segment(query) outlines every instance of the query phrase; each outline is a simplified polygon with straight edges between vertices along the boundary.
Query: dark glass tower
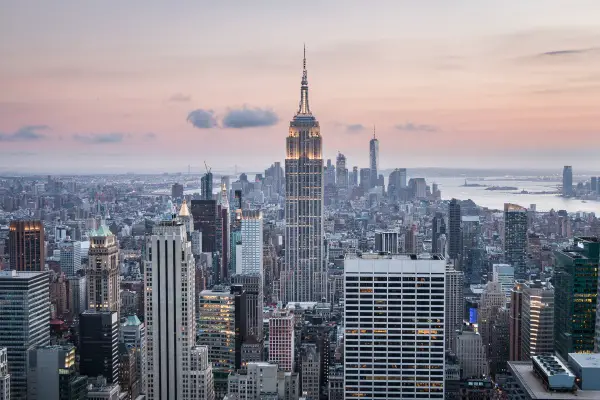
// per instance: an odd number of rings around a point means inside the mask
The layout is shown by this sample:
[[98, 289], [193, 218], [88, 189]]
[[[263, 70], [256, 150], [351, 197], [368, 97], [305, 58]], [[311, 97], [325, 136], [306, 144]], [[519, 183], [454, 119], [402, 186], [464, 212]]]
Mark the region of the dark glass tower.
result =
[[597, 238], [576, 238], [573, 247], [554, 252], [555, 260], [553, 281], [555, 290], [554, 339], [554, 349], [563, 359], [568, 359], [568, 353], [589, 353], [594, 352], [596, 313], [598, 290], [598, 269], [600, 253], [600, 244]]
[[562, 192], [563, 196], [572, 196], [573, 194], [573, 175], [572, 166], [564, 166], [563, 171], [563, 183]]
[[[456, 262], [459, 258], [461, 247], [461, 208], [458, 199], [452, 199], [449, 204], [448, 215], [448, 255], [450, 259]], [[458, 266], [457, 269], [462, 270], [462, 266]]]
[[528, 279], [527, 266], [527, 240], [528, 218], [527, 209], [518, 205], [508, 203], [504, 205], [504, 253], [506, 262], [514, 267], [515, 274], [515, 279]]
[[202, 233], [202, 252], [216, 252], [217, 207], [216, 200], [191, 200], [191, 210], [194, 226], [194, 230], [201, 231]]
[[44, 227], [42, 222], [38, 220], [24, 221], [11, 221], [9, 231], [9, 250], [10, 268], [19, 271], [43, 271], [45, 268], [45, 244]]
[[438, 240], [441, 235], [446, 233], [446, 226], [444, 218], [441, 213], [436, 213], [436, 214], [432, 221], [432, 254], [436, 254], [443, 253], [443, 249], [441, 249], [437, 246], [439, 245]]
[[373, 136], [369, 143], [370, 154], [369, 156], [370, 166], [370, 187], [375, 187], [378, 183], [379, 156], [379, 142], [375, 135], [374, 131]]
[[79, 347], [80, 359], [80, 373], [89, 377], [96, 377], [101, 375], [106, 378], [109, 383], [119, 383], [119, 356], [118, 345], [119, 335], [118, 331], [119, 325], [118, 317], [116, 312], [104, 311], [96, 311], [88, 310], [80, 315], [80, 343]]
[[206, 200], [210, 200], [213, 199], [213, 176], [212, 172], [209, 171], [201, 177], [201, 193], [202, 199]]

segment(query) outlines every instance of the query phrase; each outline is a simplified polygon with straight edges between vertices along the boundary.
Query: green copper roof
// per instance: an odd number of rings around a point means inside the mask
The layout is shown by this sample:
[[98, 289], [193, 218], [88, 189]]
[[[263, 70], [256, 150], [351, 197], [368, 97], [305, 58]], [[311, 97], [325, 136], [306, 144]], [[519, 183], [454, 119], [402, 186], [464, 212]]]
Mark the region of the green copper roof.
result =
[[103, 224], [96, 230], [92, 230], [89, 235], [91, 237], [102, 237], [113, 236], [113, 234], [108, 227], [104, 224]]
[[135, 315], [131, 315], [126, 318], [126, 320], [123, 325], [130, 326], [137, 326], [141, 324], [141, 322], [137, 316]]

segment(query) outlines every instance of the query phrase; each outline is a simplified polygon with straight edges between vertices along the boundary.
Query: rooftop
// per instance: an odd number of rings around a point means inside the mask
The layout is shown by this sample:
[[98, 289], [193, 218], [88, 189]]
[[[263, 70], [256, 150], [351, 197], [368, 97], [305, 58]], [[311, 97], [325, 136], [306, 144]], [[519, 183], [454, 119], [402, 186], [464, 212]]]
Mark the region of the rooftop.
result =
[[574, 360], [577, 364], [583, 368], [600, 368], [600, 353], [587, 354], [581, 353], [569, 353], [569, 359]]
[[600, 391], [579, 390], [575, 393], [567, 392], [551, 392], [546, 389], [542, 380], [537, 377], [534, 372], [530, 361], [509, 361], [509, 367], [515, 377], [520, 383], [532, 400], [533, 399], [556, 399], [563, 400], [576, 399], [583, 400], [600, 399]]
[[367, 259], [371, 260], [378, 259], [409, 260], [444, 260], [444, 257], [438, 254], [431, 254], [427, 253], [417, 254], [391, 254], [381, 252], [383, 253], [350, 253], [346, 254], [346, 259]]

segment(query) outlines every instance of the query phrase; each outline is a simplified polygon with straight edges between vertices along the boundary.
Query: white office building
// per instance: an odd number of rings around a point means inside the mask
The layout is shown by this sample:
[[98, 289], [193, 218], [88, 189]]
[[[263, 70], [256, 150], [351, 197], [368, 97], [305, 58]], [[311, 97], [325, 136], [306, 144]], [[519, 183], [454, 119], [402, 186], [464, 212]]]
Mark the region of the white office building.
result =
[[0, 348], [4, 346], [7, 350], [8, 369], [10, 373], [11, 399], [23, 399], [27, 397], [27, 356], [29, 351], [37, 347], [50, 345], [50, 331], [47, 326], [50, 316], [49, 278], [47, 272], [18, 272], [14, 270], [0, 271]]
[[511, 292], [514, 286], [515, 278], [515, 272], [514, 267], [508, 264], [493, 264], [493, 281], [499, 283], [502, 291], [505, 295], [507, 299], [507, 302], [510, 302]]
[[68, 238], [63, 241], [59, 243], [60, 255], [60, 263], [61, 271], [68, 277], [73, 276], [78, 271], [82, 268], [81, 261], [81, 242], [73, 240]]
[[145, 319], [147, 336], [146, 350], [147, 370], [147, 399], [152, 400], [180, 399], [185, 400], [192, 399], [191, 395], [192, 391], [189, 376], [189, 370], [191, 362], [191, 351], [195, 344], [196, 337], [195, 314], [195, 264], [191, 249], [191, 244], [187, 239], [186, 227], [173, 213], [164, 216], [162, 221], [153, 228], [153, 234], [147, 238], [145, 259], [146, 315]]
[[388, 255], [364, 254], [360, 256], [351, 255], [346, 258], [344, 266], [345, 294], [344, 327], [345, 399], [411, 398], [444, 399], [444, 354], [445, 284], [446, 262], [441, 256]]
[[0, 348], [0, 400], [10, 400], [10, 375], [8, 371], [8, 367], [7, 350], [6, 348]]
[[241, 224], [242, 249], [241, 256], [241, 271], [236, 271], [237, 274], [250, 275], [258, 275], [263, 276], [263, 219], [261, 211], [255, 210], [243, 210]]

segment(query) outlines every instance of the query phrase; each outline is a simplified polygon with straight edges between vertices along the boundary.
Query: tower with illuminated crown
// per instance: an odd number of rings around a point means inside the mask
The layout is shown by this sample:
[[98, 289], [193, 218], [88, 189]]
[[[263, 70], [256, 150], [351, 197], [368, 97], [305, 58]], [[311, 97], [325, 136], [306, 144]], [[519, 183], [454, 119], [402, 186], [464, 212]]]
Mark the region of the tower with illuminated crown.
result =
[[285, 216], [286, 222], [285, 247], [285, 270], [281, 278], [282, 301], [290, 302], [321, 301], [325, 294], [325, 275], [323, 257], [323, 174], [322, 141], [319, 123], [312, 114], [309, 107], [307, 71], [306, 66], [306, 53], [304, 50], [303, 72], [301, 84], [301, 97], [298, 111], [290, 123], [289, 133], [286, 142], [285, 178], [286, 182]]

